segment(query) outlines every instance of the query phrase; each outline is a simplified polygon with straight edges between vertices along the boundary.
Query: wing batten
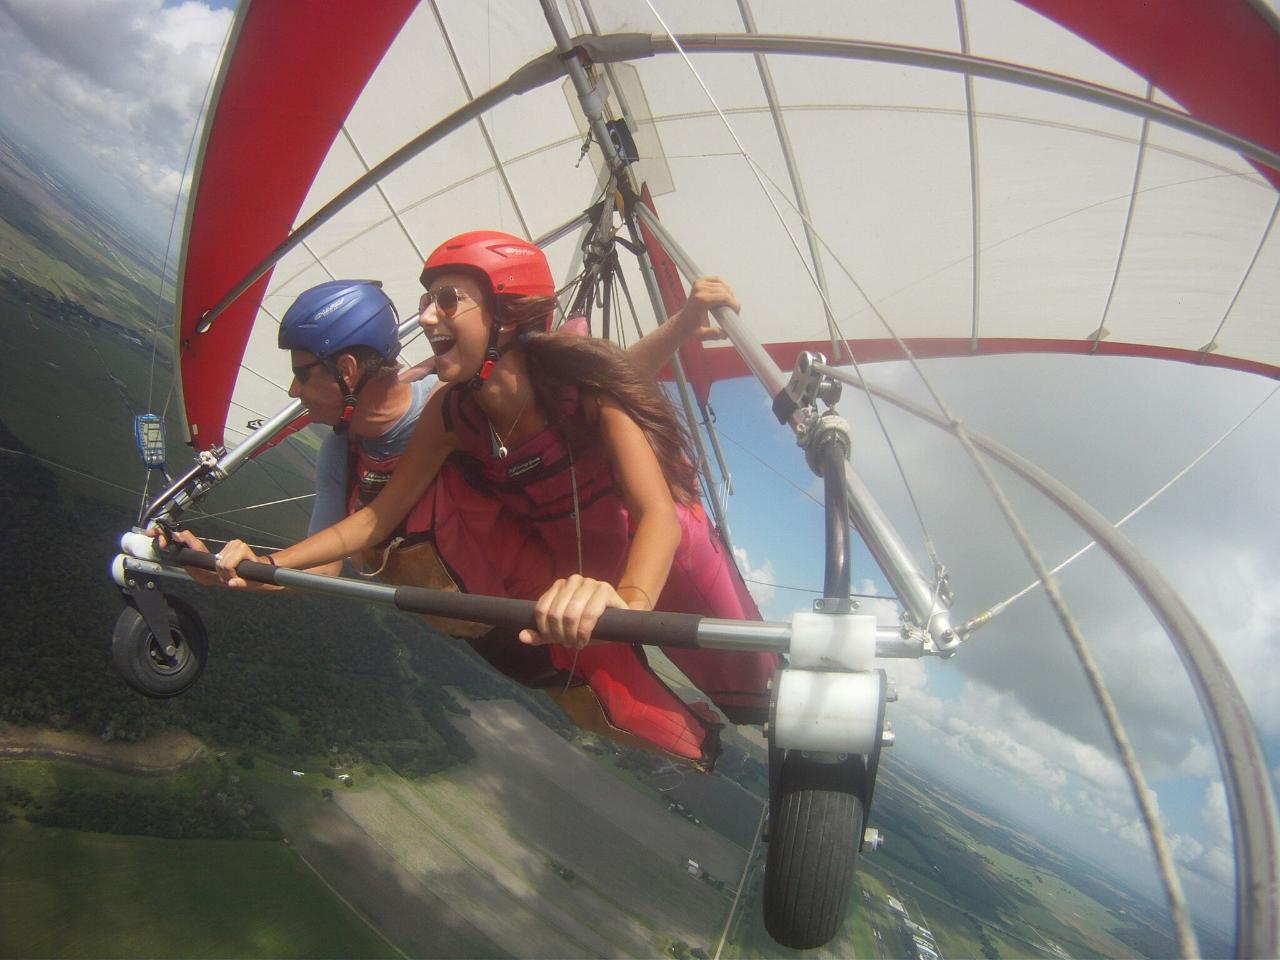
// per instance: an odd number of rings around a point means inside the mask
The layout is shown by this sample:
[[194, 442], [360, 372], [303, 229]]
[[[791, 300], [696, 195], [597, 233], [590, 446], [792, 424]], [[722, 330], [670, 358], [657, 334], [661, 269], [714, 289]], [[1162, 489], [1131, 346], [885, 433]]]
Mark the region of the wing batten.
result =
[[[1280, 148], [1280, 36], [1273, 22], [1247, 0], [1164, 0], [1157, 9], [1142, 0], [1116, 0], [1100, 6], [1069, 0], [1020, 0], [1024, 5], [1057, 22], [1147, 78], [1190, 113], [1279, 153]], [[1270, 184], [1280, 190], [1280, 168], [1255, 164]]]

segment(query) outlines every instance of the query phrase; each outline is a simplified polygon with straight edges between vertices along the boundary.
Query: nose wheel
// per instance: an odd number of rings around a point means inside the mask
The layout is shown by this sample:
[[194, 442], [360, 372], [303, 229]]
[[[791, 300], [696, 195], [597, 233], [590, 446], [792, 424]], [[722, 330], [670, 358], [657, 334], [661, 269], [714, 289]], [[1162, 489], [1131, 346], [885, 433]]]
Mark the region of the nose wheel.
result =
[[840, 758], [807, 756], [803, 751], [789, 750], [781, 760], [781, 768], [771, 803], [763, 901], [765, 926], [771, 937], [781, 945], [795, 949], [809, 949], [825, 945], [835, 936], [845, 919], [851, 882], [864, 827], [863, 801], [865, 765], [861, 755]]
[[138, 607], [132, 601], [118, 616], [112, 636], [112, 662], [124, 681], [135, 690], [150, 697], [163, 699], [179, 695], [191, 687], [202, 674], [207, 658], [207, 635], [200, 617], [190, 605], [179, 599], [150, 594], [158, 606], [151, 616], [163, 615], [167, 620], [167, 636], [159, 637]]

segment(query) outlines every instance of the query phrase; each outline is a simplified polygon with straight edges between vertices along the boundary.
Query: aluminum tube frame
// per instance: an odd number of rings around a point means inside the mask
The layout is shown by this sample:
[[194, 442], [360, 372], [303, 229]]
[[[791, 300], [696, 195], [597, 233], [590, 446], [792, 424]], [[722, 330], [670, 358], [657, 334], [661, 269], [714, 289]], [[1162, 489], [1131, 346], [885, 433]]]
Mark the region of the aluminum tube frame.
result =
[[[679, 643], [663, 642], [664, 646], [735, 651], [787, 653], [791, 647], [792, 625], [788, 623], [701, 618], [693, 640]], [[277, 585], [352, 600], [406, 609], [397, 600], [398, 587], [344, 577], [332, 577], [264, 564], [249, 564], [263, 569]], [[118, 575], [126, 577], [131, 574], [193, 583], [192, 578], [182, 567], [159, 561], [139, 559], [121, 553], [112, 565], [119, 565]], [[878, 627], [876, 634], [876, 656], [884, 658], [913, 658], [921, 655], [922, 645], [904, 639], [895, 627]], [[642, 621], [645, 617], [662, 618], [661, 612], [614, 611]], [[512, 604], [525, 604], [529, 612], [528, 625], [532, 625], [533, 601], [508, 601], [498, 598]], [[245, 579], [266, 582], [241, 566], [241, 574]]]
[[[680, 356], [678, 352], [671, 357], [671, 366], [699, 463], [698, 466], [706, 488], [706, 493], [717, 529], [731, 555], [733, 550], [727, 519], [727, 514], [710, 471], [709, 462], [694, 413], [691, 392]], [[665, 306], [652, 262], [641, 240], [634, 212], [625, 218], [632, 240], [640, 251], [637, 260], [656, 319], [660, 323], [665, 317]], [[656, 223], [658, 217], [643, 203], [636, 202], [633, 206], [633, 210], [643, 210]]]
[[[1246, 703], [1210, 637], [1178, 594], [1162, 575], [1112, 523], [1062, 482], [994, 440], [967, 429], [975, 445], [1033, 485], [1085, 530], [1122, 570], [1164, 628], [1180, 658], [1198, 698], [1212, 736], [1223, 775], [1232, 829], [1236, 876], [1236, 955], [1240, 957], [1271, 957], [1280, 955], [1280, 825], [1267, 764]], [[819, 370], [882, 399], [951, 433], [952, 427], [945, 417], [886, 389], [860, 383], [843, 371], [823, 366]]]
[[[845, 462], [845, 481], [848, 491], [849, 516], [914, 622], [928, 632], [939, 652], [947, 652], [958, 646], [959, 640], [951, 626], [950, 614], [933, 587], [918, 570], [912, 557], [885, 514], [851, 466]], [[772, 399], [785, 389], [786, 382], [779, 367], [745, 329], [736, 314], [723, 308], [714, 310], [718, 321], [749, 368]], [[647, 227], [660, 238], [680, 270], [687, 276], [698, 276], [698, 268], [659, 221], [645, 207], [638, 207]], [[791, 419], [793, 431], [802, 421], [798, 411]]]

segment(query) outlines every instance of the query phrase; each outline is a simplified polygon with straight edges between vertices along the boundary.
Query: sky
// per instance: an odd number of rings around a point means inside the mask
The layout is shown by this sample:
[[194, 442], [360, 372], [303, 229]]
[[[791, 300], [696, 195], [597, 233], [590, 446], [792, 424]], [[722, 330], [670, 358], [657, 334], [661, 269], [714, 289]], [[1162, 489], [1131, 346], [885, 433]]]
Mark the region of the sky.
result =
[[[1264, 403], [1276, 384], [1255, 376], [1153, 361], [1039, 356], [928, 362], [923, 368], [958, 416], [1049, 470], [1114, 520], [1131, 510], [1259, 405], [1264, 404], [1235, 433], [1124, 528], [1209, 628], [1253, 712], [1274, 776], [1280, 768], [1280, 678], [1269, 649], [1280, 634], [1280, 550], [1278, 543], [1280, 399]], [[232, 17], [228, 4], [147, 0], [0, 0], [0, 120], [52, 154], [89, 190], [159, 243], [167, 236], [183, 186], [195, 124]], [[935, 773], [940, 792], [952, 781], [1120, 869], [1145, 869], [1147, 847], [1128, 788], [1081, 672], [1040, 591], [1034, 591], [981, 631], [951, 659], [891, 663], [901, 699], [889, 709], [902, 753]], [[1213, 748], [1186, 677], [1160, 628], [1107, 558], [1092, 550], [1061, 574], [1061, 585], [1099, 662], [1159, 802], [1192, 899], [1202, 915], [1220, 916], [1231, 878], [1230, 827]], [[767, 618], [783, 619], [809, 603], [822, 575], [820, 488], [786, 430], [759, 425], [772, 419], [762, 390], [746, 381], [718, 384], [712, 398], [736, 485], [729, 517], [738, 553]], [[937, 552], [950, 573], [959, 620], [981, 612], [1032, 580], [1028, 566], [956, 442], [903, 414], [881, 411]], [[839, 408], [853, 426], [853, 461], [926, 569], [931, 568], [923, 532], [871, 408], [848, 387]], [[997, 471], [1046, 560], [1054, 564], [1085, 544], [1085, 537], [1021, 482]], [[869, 367], [869, 376], [893, 389], [921, 396], [920, 383], [907, 364]], [[886, 595], [884, 579], [862, 551], [854, 562], [857, 590]], [[867, 600], [863, 609], [894, 619], [892, 603]]]
[[158, 0], [79, 0], [49, 3], [44, 0], [0, 0], [0, 121], [42, 148], [107, 204], [110, 209], [152, 239], [164, 242], [172, 222], [194, 129], [233, 14], [228, 5], [197, 2], [163, 3]]

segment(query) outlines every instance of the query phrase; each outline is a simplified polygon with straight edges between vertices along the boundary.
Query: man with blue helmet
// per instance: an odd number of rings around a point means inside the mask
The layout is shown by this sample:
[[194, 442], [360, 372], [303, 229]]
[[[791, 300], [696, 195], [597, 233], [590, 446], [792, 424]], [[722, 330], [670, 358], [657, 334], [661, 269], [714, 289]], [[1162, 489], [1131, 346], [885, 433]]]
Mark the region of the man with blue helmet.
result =
[[282, 319], [277, 345], [289, 351], [293, 377], [288, 394], [306, 404], [313, 422], [333, 426], [334, 432], [323, 442], [317, 462], [316, 493], [308, 532], [322, 529], [346, 516], [353, 456], [361, 460], [391, 462], [406, 446], [435, 380], [431, 375], [405, 382], [399, 367], [398, 319], [392, 303], [376, 282], [337, 280], [318, 285], [301, 294]]

